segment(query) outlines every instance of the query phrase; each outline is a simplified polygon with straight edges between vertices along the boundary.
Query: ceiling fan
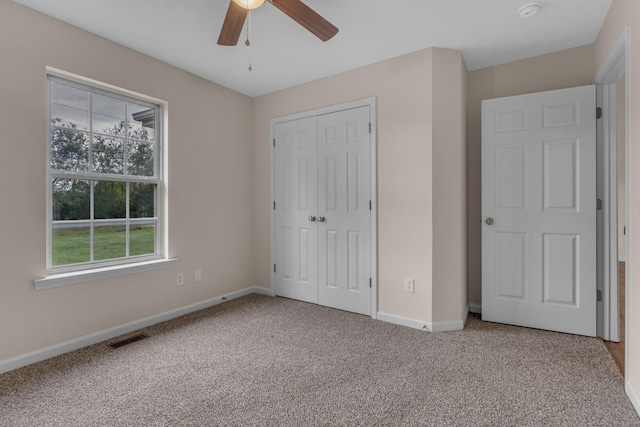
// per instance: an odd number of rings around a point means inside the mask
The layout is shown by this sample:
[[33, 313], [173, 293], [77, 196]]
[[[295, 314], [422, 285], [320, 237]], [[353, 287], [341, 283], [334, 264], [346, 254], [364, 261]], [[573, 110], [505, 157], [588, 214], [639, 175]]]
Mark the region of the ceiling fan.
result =
[[[304, 27], [323, 41], [329, 40], [338, 32], [338, 28], [333, 25], [321, 16], [299, 0], [269, 0], [269, 2]], [[224, 46], [236, 46], [242, 30], [249, 10], [260, 7], [266, 0], [230, 0], [229, 7], [217, 43]]]

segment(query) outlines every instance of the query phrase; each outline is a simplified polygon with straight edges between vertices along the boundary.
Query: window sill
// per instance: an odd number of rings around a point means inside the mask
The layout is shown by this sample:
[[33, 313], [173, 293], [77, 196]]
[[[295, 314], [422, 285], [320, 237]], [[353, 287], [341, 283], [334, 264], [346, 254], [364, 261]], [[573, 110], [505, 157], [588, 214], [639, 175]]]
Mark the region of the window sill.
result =
[[173, 267], [177, 264], [177, 259], [161, 259], [155, 260], [123, 265], [112, 266], [87, 270], [50, 275], [41, 279], [34, 279], [33, 282], [36, 290], [40, 290], [57, 287], [82, 283], [143, 272]]

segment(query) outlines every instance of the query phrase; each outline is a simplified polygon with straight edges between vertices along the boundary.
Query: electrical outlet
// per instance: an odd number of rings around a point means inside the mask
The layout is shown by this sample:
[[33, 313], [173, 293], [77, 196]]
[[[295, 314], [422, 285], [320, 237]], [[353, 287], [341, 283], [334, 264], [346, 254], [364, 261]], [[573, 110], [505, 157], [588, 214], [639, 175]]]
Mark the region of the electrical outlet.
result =
[[194, 277], [194, 281], [196, 282], [200, 282], [202, 279], [202, 270], [200, 269], [196, 269], [195, 272]]
[[413, 278], [404, 278], [404, 288], [405, 292], [410, 293], [414, 293], [415, 291], [415, 279]]
[[176, 279], [176, 286], [183, 286], [184, 284], [184, 273], [178, 273]]

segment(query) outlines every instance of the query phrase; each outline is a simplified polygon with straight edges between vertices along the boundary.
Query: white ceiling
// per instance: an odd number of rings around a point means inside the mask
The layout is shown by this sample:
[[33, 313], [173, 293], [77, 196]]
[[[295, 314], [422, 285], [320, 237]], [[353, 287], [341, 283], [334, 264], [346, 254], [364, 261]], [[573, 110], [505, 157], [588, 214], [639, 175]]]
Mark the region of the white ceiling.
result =
[[[546, 0], [540, 13], [530, 18], [519, 18], [518, 9], [533, 0], [302, 0], [310, 7], [339, 28], [339, 33], [325, 44], [268, 2], [252, 12], [252, 42], [250, 47], [245, 47], [246, 25], [237, 47], [218, 46], [216, 42], [230, 0], [13, 0], [249, 96], [254, 97], [429, 47], [440, 47], [461, 50], [469, 71], [593, 43], [613, 0]], [[254, 71], [247, 70], [250, 61]]]

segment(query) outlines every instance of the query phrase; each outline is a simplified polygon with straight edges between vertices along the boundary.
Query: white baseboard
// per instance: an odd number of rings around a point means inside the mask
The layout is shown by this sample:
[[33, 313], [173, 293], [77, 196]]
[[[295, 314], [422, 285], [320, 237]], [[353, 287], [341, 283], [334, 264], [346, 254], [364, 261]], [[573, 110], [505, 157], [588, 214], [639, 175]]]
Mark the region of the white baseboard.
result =
[[634, 390], [629, 382], [628, 381], [625, 385], [625, 389], [627, 394], [637, 413], [640, 415], [640, 400], [637, 393]]
[[275, 292], [271, 289], [269, 288], [265, 288], [257, 286], [250, 288], [253, 291], [249, 293], [254, 293], [269, 296], [275, 296]]
[[429, 322], [381, 312], [377, 312], [377, 320], [421, 330], [432, 332], [442, 332], [462, 330], [464, 328], [465, 320], [446, 322]]
[[462, 327], [461, 329], [464, 329], [470, 313], [470, 309], [469, 305], [467, 305], [466, 310], [463, 312]]
[[389, 323], [395, 324], [420, 330], [431, 331], [429, 324], [431, 322], [426, 322], [419, 320], [386, 313], [377, 311], [377, 320]]
[[482, 306], [479, 304], [469, 304], [469, 312], [472, 313], [481, 314], [482, 312]]
[[[434, 322], [431, 327], [431, 332], [440, 332], [459, 331], [463, 330], [466, 319], [465, 315], [465, 320], [461, 320], [445, 322]], [[467, 314], [468, 317], [468, 311]]]
[[112, 328], [94, 333], [69, 341], [51, 346], [12, 358], [0, 361], [0, 374], [13, 370], [91, 345], [123, 335], [140, 329], [213, 306], [254, 293], [273, 296], [272, 290], [256, 286], [247, 288], [218, 297], [196, 303], [134, 321]]

